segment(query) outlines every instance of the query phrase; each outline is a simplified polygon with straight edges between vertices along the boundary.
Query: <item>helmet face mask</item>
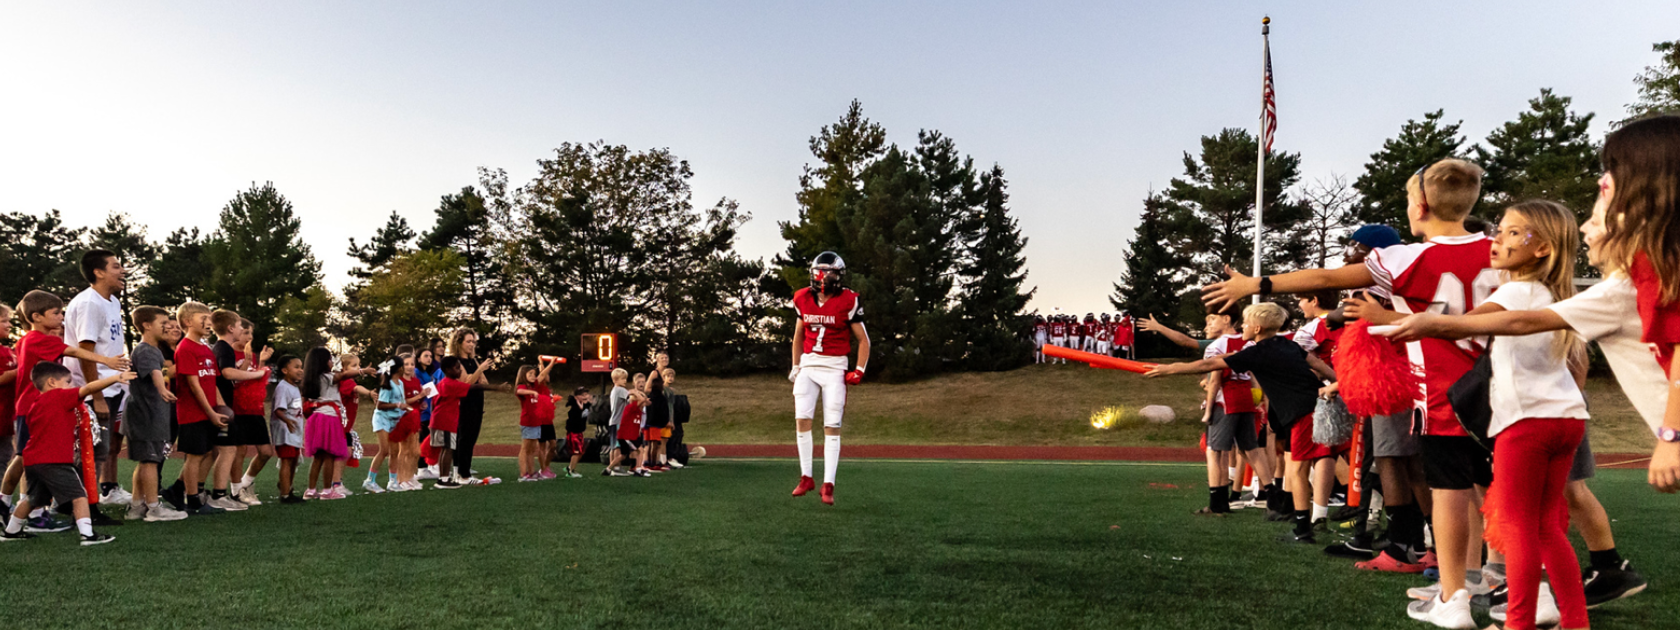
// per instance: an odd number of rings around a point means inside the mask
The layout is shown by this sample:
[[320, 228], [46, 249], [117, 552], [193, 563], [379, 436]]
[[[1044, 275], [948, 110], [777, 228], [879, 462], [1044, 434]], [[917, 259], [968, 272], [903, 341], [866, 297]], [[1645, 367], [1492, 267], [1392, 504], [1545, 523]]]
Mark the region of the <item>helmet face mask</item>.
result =
[[810, 265], [810, 286], [814, 290], [827, 295], [837, 295], [843, 287], [846, 264], [836, 252], [826, 251], [821, 253], [813, 259]]

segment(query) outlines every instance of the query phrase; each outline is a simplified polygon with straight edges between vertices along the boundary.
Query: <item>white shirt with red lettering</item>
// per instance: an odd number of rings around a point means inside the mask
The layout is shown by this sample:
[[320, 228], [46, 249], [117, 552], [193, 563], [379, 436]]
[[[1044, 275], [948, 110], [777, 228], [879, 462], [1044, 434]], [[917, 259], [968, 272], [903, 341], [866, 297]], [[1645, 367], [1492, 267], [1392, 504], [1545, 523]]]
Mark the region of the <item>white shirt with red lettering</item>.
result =
[[[1394, 310], [1403, 314], [1426, 312], [1461, 315], [1485, 301], [1499, 285], [1498, 274], [1490, 265], [1491, 239], [1481, 233], [1437, 238], [1424, 243], [1397, 245], [1372, 251], [1365, 263], [1378, 287], [1392, 294]], [[1447, 397], [1447, 390], [1471, 368], [1486, 347], [1482, 339], [1447, 340], [1424, 339], [1406, 344], [1409, 361], [1421, 374], [1420, 390], [1414, 399], [1416, 408], [1425, 411], [1424, 434], [1435, 436], [1469, 436], [1458, 421]]]

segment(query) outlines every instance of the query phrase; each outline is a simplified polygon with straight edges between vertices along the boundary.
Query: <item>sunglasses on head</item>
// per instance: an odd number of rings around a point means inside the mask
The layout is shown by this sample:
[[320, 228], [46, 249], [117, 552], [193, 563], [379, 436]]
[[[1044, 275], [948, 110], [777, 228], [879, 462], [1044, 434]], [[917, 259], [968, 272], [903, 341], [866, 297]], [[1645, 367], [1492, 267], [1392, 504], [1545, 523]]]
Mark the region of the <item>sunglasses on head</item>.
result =
[[1427, 200], [1425, 182], [1425, 177], [1428, 170], [1432, 164], [1425, 164], [1422, 168], [1418, 169], [1415, 174], [1419, 184], [1419, 190], [1420, 206], [1426, 213], [1429, 207]]

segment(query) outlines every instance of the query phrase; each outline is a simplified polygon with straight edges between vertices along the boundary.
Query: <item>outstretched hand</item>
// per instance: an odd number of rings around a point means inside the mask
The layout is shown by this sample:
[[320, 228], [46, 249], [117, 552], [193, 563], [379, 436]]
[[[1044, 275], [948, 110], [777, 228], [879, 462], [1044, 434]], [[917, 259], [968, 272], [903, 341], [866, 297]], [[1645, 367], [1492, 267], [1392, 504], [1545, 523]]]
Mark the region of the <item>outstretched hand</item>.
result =
[[1228, 277], [1226, 281], [1212, 283], [1202, 288], [1202, 296], [1204, 304], [1211, 310], [1221, 310], [1257, 293], [1259, 289], [1258, 279], [1246, 275], [1227, 265], [1224, 270]]
[[1139, 322], [1140, 327], [1147, 331], [1159, 334], [1172, 330], [1159, 322], [1154, 315], [1150, 315], [1148, 318]]
[[1429, 337], [1444, 337], [1440, 329], [1441, 315], [1426, 312], [1407, 316], [1394, 323], [1394, 329], [1384, 331], [1383, 335], [1395, 341], [1406, 342], [1415, 341]]

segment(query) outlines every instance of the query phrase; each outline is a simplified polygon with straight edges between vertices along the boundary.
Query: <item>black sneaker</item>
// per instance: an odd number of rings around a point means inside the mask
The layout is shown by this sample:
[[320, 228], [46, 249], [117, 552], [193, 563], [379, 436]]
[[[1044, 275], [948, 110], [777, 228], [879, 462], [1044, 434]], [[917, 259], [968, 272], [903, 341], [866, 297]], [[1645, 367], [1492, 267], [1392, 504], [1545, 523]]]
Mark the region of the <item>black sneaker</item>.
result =
[[97, 533], [81, 536], [80, 546], [90, 546], [104, 544], [115, 540], [114, 536], [106, 534]]
[[7, 533], [0, 530], [0, 542], [15, 541], [32, 539], [36, 537], [36, 534], [21, 530], [16, 533]]
[[1269, 522], [1285, 522], [1293, 520], [1293, 513], [1279, 511], [1268, 508], [1264, 519]]
[[1290, 534], [1281, 539], [1285, 542], [1300, 544], [1316, 544], [1316, 538], [1312, 532], [1299, 533], [1292, 530]]
[[171, 488], [167, 488], [159, 493], [159, 498], [178, 511], [188, 511], [183, 492]]
[[296, 504], [306, 502], [303, 498], [293, 493], [285, 496], [280, 499], [280, 503], [285, 504]]
[[1366, 510], [1358, 506], [1344, 506], [1330, 512], [1329, 520], [1338, 523], [1356, 519]]
[[1327, 520], [1322, 518], [1313, 521], [1311, 524], [1311, 530], [1314, 535], [1329, 535], [1329, 528]]
[[1506, 605], [1508, 602], [1508, 588], [1506, 584], [1502, 583], [1494, 587], [1492, 591], [1486, 594], [1481, 594], [1473, 595], [1471, 602], [1472, 607], [1482, 609], [1490, 609], [1496, 606]]
[[102, 510], [90, 506], [90, 519], [93, 525], [103, 527], [120, 526], [124, 524], [122, 520], [118, 519], [114, 519], [104, 514]]
[[461, 484], [453, 479], [440, 479], [434, 483], [434, 488], [441, 489], [456, 489], [462, 487]]
[[1600, 571], [1589, 568], [1584, 572], [1583, 581], [1588, 609], [1596, 608], [1610, 602], [1635, 595], [1646, 589], [1647, 583], [1641, 575], [1633, 570], [1627, 561], [1623, 561], [1619, 568]]
[[73, 525], [69, 523], [56, 520], [50, 516], [43, 514], [44, 515], [30, 518], [26, 523], [24, 531], [28, 533], [53, 533], [65, 531], [71, 529]]
[[208, 494], [202, 493], [199, 496], [200, 507], [189, 512], [202, 515], [207, 515], [224, 514], [226, 510], [213, 506], [209, 502], [210, 498]]
[[1324, 552], [1328, 555], [1359, 560], [1369, 560], [1374, 557], [1368, 541], [1362, 541], [1356, 538], [1340, 543], [1333, 544], [1324, 548]]

